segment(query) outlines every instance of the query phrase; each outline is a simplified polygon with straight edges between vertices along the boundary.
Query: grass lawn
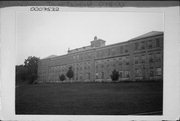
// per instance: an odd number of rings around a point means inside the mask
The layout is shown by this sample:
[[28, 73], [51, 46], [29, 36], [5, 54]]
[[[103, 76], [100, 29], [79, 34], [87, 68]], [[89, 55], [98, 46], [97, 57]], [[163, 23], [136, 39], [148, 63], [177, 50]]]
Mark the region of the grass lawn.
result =
[[51, 114], [61, 115], [59, 114], [66, 115], [128, 115], [143, 115], [143, 114], [147, 115], [146, 112], [155, 112], [148, 115], [162, 115], [162, 98], [163, 94], [162, 87], [162, 82], [129, 82], [127, 83], [74, 83], [52, 84], [42, 84], [21, 86], [16, 88], [16, 114]]

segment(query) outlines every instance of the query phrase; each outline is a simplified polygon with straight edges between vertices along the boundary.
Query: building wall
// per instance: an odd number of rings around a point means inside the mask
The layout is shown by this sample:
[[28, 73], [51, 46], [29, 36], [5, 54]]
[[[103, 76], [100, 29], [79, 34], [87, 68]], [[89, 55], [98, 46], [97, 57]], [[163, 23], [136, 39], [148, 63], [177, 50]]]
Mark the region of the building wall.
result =
[[74, 72], [74, 77], [73, 81], [111, 81], [110, 75], [115, 68], [119, 72], [120, 76], [119, 80], [133, 80], [131, 81], [140, 80], [163, 80], [163, 33], [155, 36], [151, 36], [144, 38], [133, 40], [128, 41], [111, 45], [93, 48], [82, 51], [72, 53], [72, 52], [62, 56], [58, 56], [53, 58], [41, 59], [38, 68], [39, 82], [59, 82], [59, 75], [63, 74], [66, 75], [67, 70], [71, 65]]

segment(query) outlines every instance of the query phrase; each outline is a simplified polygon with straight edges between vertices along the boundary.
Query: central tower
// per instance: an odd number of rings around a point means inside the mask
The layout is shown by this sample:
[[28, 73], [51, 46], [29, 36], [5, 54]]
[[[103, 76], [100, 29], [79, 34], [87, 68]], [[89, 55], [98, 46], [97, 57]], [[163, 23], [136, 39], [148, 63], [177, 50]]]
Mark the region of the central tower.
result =
[[98, 39], [97, 36], [95, 36], [93, 41], [91, 41], [91, 47], [100, 47], [105, 46], [105, 41], [101, 39]]

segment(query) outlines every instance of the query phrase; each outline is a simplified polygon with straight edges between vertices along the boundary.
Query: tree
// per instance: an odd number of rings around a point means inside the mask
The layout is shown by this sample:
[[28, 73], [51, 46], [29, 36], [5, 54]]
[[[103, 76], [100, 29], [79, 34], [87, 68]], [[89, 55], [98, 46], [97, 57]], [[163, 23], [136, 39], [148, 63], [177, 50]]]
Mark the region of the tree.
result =
[[39, 58], [38, 58], [34, 56], [30, 56], [26, 59], [25, 58], [24, 64], [24, 66], [27, 70], [27, 74], [28, 73], [26, 77], [30, 82], [31, 83], [33, 83], [38, 77], [38, 73], [37, 72], [38, 68], [38, 64]]
[[59, 77], [60, 81], [64, 81], [66, 78], [64, 74], [61, 74]]
[[113, 81], [117, 81], [119, 78], [119, 72], [114, 69], [112, 72], [111, 77], [111, 78]]
[[23, 66], [25, 65], [16, 65], [16, 83], [18, 84], [25, 81], [27, 76], [27, 69]]
[[23, 65], [16, 65], [16, 83], [20, 84], [20, 83], [24, 82], [23, 83], [25, 82], [34, 83], [34, 81], [38, 78], [38, 74], [37, 72], [38, 68], [38, 64], [39, 58], [38, 58], [34, 56], [30, 56], [26, 59], [25, 60]]
[[69, 66], [69, 69], [66, 74], [66, 76], [70, 79], [72, 79], [74, 77], [74, 73], [71, 66], [70, 68]]

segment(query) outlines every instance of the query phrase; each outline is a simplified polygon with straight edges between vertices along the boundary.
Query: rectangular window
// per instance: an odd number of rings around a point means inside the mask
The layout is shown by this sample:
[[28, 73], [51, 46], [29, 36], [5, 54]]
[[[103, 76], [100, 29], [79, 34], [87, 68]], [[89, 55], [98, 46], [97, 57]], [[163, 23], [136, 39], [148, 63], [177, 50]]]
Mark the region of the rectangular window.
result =
[[156, 56], [156, 62], [161, 62], [161, 57], [160, 53], [157, 53]]
[[145, 42], [143, 42], [145, 41], [141, 42], [141, 49], [145, 49]]
[[151, 49], [153, 46], [152, 40], [149, 40], [148, 44], [148, 48]]
[[160, 39], [158, 37], [156, 40], [156, 47], [160, 47]]
[[154, 60], [153, 59], [152, 54], [149, 54], [149, 63], [153, 63]]
[[102, 63], [101, 68], [104, 68], [104, 64], [103, 65]]
[[119, 60], [119, 65], [122, 65], [122, 60]]
[[121, 71], [119, 71], [119, 78], [122, 78], [123, 76], [123, 72]]
[[88, 79], [90, 79], [90, 73], [88, 73]]
[[135, 64], [138, 64], [138, 57], [136, 55], [134, 59], [135, 60]]
[[82, 79], [82, 75], [81, 73], [79, 78], [80, 78], [81, 81]]
[[73, 59], [74, 60], [76, 60], [76, 56], [74, 54]]
[[98, 57], [102, 57], [102, 55], [101, 51], [98, 51]]
[[138, 50], [139, 48], [139, 43], [135, 43], [135, 50]]
[[96, 70], [98, 70], [98, 65], [96, 65]]
[[115, 55], [116, 54], [116, 50], [117, 49], [113, 48], [111, 50], [111, 55]]
[[76, 59], [79, 60], [79, 55], [78, 56], [77, 54]]
[[78, 72], [76, 75], [76, 80], [78, 80]]
[[162, 76], [162, 69], [160, 68], [156, 68], [156, 75], [160, 76], [161, 74]]
[[95, 77], [96, 75], [96, 79], [98, 79], [98, 75], [100, 74], [96, 73]]
[[107, 54], [109, 57], [110, 53], [110, 49], [107, 49]]
[[127, 56], [126, 61], [126, 65], [129, 65], [129, 58]]
[[145, 63], [145, 55], [142, 55], [141, 58], [141, 62], [144, 63]]
[[120, 49], [120, 53], [123, 53], [123, 46], [121, 46]]
[[125, 48], [125, 53], [128, 53], [128, 45], [126, 45]]
[[101, 50], [101, 57], [104, 57], [104, 50]]
[[140, 69], [136, 69], [135, 72], [135, 76], [137, 77], [141, 77], [142, 75], [142, 71]]
[[128, 78], [130, 77], [129, 71], [125, 71], [125, 77]]
[[97, 50], [96, 54], [96, 58], [100, 57], [99, 56], [99, 52]]
[[104, 79], [104, 72], [101, 72], [101, 79]]
[[153, 77], [154, 75], [154, 71], [152, 70], [150, 70], [150, 77]]

